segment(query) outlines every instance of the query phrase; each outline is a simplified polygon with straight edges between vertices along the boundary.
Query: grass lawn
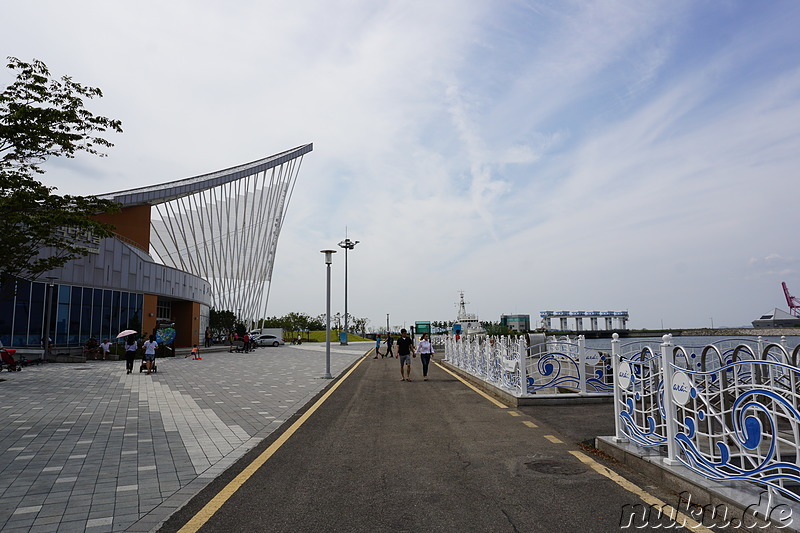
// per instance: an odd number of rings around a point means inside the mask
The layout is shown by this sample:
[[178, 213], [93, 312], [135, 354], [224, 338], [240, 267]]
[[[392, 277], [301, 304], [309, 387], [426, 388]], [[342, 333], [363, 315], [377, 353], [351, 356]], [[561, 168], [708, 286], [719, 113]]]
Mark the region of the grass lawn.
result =
[[[300, 332], [300, 336], [303, 342], [325, 342], [326, 338], [326, 331], [318, 331]], [[367, 341], [372, 340], [350, 333], [347, 336], [348, 342]], [[298, 334], [297, 333], [285, 332], [284, 337], [285, 342], [290, 343], [293, 338], [297, 338]], [[331, 330], [331, 342], [339, 343], [339, 331]]]

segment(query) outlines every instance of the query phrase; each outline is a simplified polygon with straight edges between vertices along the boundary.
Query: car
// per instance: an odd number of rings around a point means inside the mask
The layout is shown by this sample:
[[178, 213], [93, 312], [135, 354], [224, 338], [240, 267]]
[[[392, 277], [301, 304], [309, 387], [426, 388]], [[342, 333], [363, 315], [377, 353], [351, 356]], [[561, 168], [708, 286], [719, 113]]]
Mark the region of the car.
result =
[[258, 335], [253, 337], [253, 342], [258, 346], [277, 346], [285, 344], [284, 340], [274, 335], [266, 334]]

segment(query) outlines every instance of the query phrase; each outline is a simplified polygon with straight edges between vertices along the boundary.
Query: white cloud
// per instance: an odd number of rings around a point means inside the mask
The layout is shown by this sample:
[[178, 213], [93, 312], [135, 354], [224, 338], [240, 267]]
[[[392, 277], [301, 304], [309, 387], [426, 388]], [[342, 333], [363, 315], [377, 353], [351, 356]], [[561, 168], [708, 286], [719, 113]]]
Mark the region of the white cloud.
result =
[[[785, 0], [769, 7], [732, 4], [597, 2], [387, 2], [241, 2], [230, 6], [209, 2], [80, 2], [13, 3], [4, 7], [0, 44], [7, 55], [44, 60], [54, 72], [103, 89], [105, 96], [89, 108], [123, 120], [124, 134], [113, 136], [109, 158], [52, 161], [45, 179], [64, 193], [100, 193], [186, 177], [235, 165], [308, 142], [316, 147], [304, 160], [279, 245], [269, 312], [323, 312], [324, 268], [319, 252], [349, 235], [363, 242], [349, 255], [350, 311], [382, 325], [388, 312], [394, 324], [453, 318], [460, 288], [484, 319], [498, 320], [500, 313], [564, 309], [629, 309], [634, 327], [705, 325], [712, 314], [716, 324], [745, 324], [765, 309], [781, 305], [780, 281], [798, 278], [793, 199], [800, 193], [796, 172], [800, 156], [800, 61], [796, 56], [798, 7]], [[334, 259], [335, 306], [342, 307], [343, 253]], [[36, 20], [37, 32], [22, 22]]]

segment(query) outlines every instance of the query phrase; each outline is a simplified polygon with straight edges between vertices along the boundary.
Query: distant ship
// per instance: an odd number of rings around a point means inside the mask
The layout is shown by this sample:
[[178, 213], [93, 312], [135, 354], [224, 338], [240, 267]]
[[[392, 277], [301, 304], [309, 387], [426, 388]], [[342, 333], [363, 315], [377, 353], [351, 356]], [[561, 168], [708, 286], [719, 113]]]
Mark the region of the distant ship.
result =
[[464, 297], [464, 292], [460, 291], [460, 302], [457, 304], [459, 309], [456, 322], [453, 325], [453, 334], [457, 333], [462, 335], [481, 334], [485, 333], [485, 331], [481, 325], [476, 314], [467, 312]]

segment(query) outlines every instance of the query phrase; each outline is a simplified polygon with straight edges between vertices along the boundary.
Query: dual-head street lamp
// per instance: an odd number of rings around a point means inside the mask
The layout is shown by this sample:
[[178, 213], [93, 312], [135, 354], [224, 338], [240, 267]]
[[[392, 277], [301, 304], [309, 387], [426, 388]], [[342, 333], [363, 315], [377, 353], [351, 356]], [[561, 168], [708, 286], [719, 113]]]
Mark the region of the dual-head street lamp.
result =
[[345, 306], [344, 313], [345, 311], [344, 324], [344, 332], [341, 336], [340, 340], [340, 344], [345, 345], [347, 344], [347, 336], [349, 332], [348, 321], [349, 316], [348, 313], [348, 281], [347, 268], [348, 270], [347, 254], [348, 250], [352, 250], [360, 241], [353, 241], [348, 238], [337, 244], [345, 250], [345, 288], [344, 292]]

